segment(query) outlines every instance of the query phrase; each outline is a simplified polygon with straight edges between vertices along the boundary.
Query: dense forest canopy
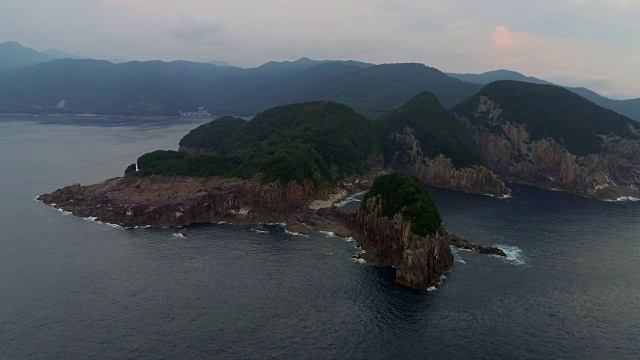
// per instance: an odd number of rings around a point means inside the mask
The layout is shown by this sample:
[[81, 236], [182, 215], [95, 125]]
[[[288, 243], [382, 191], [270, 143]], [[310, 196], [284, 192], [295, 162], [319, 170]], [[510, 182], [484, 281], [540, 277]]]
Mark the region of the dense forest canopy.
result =
[[[144, 155], [139, 160], [140, 175], [156, 174], [175, 175], [226, 175], [246, 178], [261, 174], [264, 182], [286, 184], [293, 181], [301, 182], [305, 179], [311, 179], [318, 190], [343, 177], [363, 172], [368, 168], [367, 158], [376, 149], [374, 128], [370, 121], [344, 105], [332, 102], [312, 102], [277, 107], [261, 113], [250, 121], [229, 117], [222, 118], [196, 128], [183, 138], [180, 143], [183, 150], [202, 155], [189, 155], [183, 152], [156, 152]], [[133, 174], [131, 166], [126, 173]]]
[[378, 201], [381, 208], [382, 216], [391, 218], [400, 212], [405, 220], [411, 221], [411, 231], [420, 236], [432, 235], [442, 230], [442, 219], [436, 206], [425, 187], [421, 185], [417, 179], [411, 176], [400, 173], [393, 173], [376, 178], [372, 186], [363, 199], [361, 207], [363, 211], [368, 212], [373, 211], [367, 207], [368, 201], [371, 198], [379, 197]]

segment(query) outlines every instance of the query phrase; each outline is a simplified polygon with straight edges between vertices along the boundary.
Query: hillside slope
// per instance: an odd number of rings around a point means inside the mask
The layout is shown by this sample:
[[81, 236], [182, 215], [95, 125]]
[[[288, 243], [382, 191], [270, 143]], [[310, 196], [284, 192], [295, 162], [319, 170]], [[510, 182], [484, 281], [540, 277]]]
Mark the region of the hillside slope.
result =
[[442, 106], [434, 95], [428, 92], [423, 92], [383, 118], [380, 131], [385, 163], [397, 170], [408, 173], [416, 177], [424, 184], [470, 192], [503, 196], [509, 193], [508, 189], [498, 177], [484, 166], [484, 160], [473, 138], [467, 131], [462, 121]]
[[479, 93], [455, 107], [453, 111], [465, 121], [469, 130], [473, 135], [489, 168], [508, 181], [530, 184], [600, 198], [615, 198], [623, 196], [640, 196], [640, 124], [613, 111], [600, 107], [578, 95], [560, 87], [508, 81], [499, 81], [485, 86]]
[[[286, 185], [292, 182], [304, 183], [309, 180], [317, 190], [325, 188], [348, 176], [365, 172], [369, 167], [368, 159], [375, 149], [373, 128], [368, 120], [346, 106], [332, 102], [312, 102], [277, 107], [263, 112], [250, 121], [229, 117], [222, 118], [194, 129], [180, 141], [180, 152], [159, 151], [144, 155], [138, 159], [139, 175], [149, 175], [153, 174], [202, 176], [221, 175], [248, 178], [260, 176], [262, 182]], [[126, 173], [132, 175], [136, 172], [131, 166]]]

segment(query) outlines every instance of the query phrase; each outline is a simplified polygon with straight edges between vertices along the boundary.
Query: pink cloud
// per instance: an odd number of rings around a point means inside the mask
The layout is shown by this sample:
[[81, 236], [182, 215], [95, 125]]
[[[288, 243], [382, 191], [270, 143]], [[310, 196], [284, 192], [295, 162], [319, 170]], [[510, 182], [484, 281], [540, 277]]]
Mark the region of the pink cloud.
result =
[[516, 37], [510, 30], [507, 26], [503, 25], [498, 25], [495, 29], [492, 34], [492, 39], [494, 46], [500, 49], [505, 49], [510, 48], [516, 45], [517, 41]]

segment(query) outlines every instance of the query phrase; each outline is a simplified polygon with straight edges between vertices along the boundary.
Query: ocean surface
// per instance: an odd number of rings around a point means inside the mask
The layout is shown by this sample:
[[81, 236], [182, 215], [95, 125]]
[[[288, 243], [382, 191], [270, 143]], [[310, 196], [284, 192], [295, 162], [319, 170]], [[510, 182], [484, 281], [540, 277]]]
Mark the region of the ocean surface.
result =
[[38, 195], [76, 182], [87, 184], [118, 176], [142, 153], [160, 148], [175, 149], [180, 138], [198, 124], [192, 121], [132, 121], [59, 117], [55, 118], [0, 118], [0, 359], [477, 359], [640, 359], [640, 202], [602, 202], [535, 188], [514, 186], [513, 198], [504, 200], [431, 189], [447, 228], [478, 243], [501, 246], [510, 256], [506, 259], [456, 251], [456, 264], [437, 291], [413, 291], [395, 284], [392, 269], [378, 269], [351, 259], [359, 251], [353, 242], [319, 233], [308, 237], [290, 235], [275, 227], [265, 235], [243, 227], [222, 225], [192, 227], [189, 238], [176, 237], [171, 230], [138, 229], [129, 231], [67, 215], [33, 200]]

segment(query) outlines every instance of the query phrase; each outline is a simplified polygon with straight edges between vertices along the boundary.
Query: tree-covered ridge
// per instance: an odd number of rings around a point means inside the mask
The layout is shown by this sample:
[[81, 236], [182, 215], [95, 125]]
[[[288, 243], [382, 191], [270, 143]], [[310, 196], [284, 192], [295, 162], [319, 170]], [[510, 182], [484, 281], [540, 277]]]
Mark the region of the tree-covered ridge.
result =
[[[340, 178], [365, 171], [368, 167], [367, 158], [375, 149], [375, 133], [369, 121], [346, 106], [332, 102], [312, 102], [277, 107], [260, 114], [250, 121], [226, 117], [196, 128], [181, 140], [180, 147], [206, 155], [192, 155], [174, 152], [155, 152], [144, 155], [138, 161], [141, 175], [157, 174], [202, 176], [213, 175], [235, 176], [247, 178], [261, 174], [262, 182], [286, 184], [293, 181], [301, 182], [305, 179], [312, 180], [317, 190], [329, 185]], [[126, 172], [130, 175], [136, 170], [130, 166]]]
[[386, 161], [390, 161], [396, 149], [395, 142], [389, 138], [390, 135], [406, 127], [411, 128], [419, 142], [422, 151], [425, 156], [433, 158], [441, 154], [452, 159], [455, 166], [459, 168], [483, 163], [482, 156], [474, 140], [465, 128], [464, 124], [455, 116], [441, 105], [437, 98], [431, 92], [422, 92], [405, 104], [383, 118], [381, 129], [383, 148]]
[[475, 121], [480, 120], [490, 129], [492, 121], [484, 113], [477, 117], [476, 113], [481, 97], [485, 96], [497, 103], [502, 110], [499, 122], [524, 123], [533, 140], [552, 138], [558, 143], [563, 145], [569, 152], [581, 156], [593, 153], [599, 153], [603, 150], [602, 141], [599, 135], [611, 135], [626, 138], [639, 139], [633, 129], [640, 130], [640, 124], [613, 111], [603, 108], [588, 100], [563, 88], [551, 85], [542, 85], [511, 81], [498, 81], [485, 86], [479, 93], [453, 108], [455, 113]]
[[203, 125], [191, 131], [180, 140], [180, 148], [184, 147], [204, 152], [219, 154], [218, 153], [226, 154], [234, 147], [240, 144], [235, 143], [237, 135], [244, 128], [248, 121], [238, 118], [229, 116], [225, 116]]
[[392, 218], [400, 212], [405, 220], [411, 221], [411, 231], [417, 235], [422, 236], [432, 235], [442, 230], [442, 220], [436, 206], [425, 187], [421, 185], [417, 179], [408, 175], [399, 173], [394, 173], [381, 176], [375, 179], [370, 189], [365, 196], [362, 202], [362, 210], [368, 213], [374, 209], [367, 209], [368, 200], [371, 198], [379, 197], [379, 206], [381, 206], [381, 216]]

